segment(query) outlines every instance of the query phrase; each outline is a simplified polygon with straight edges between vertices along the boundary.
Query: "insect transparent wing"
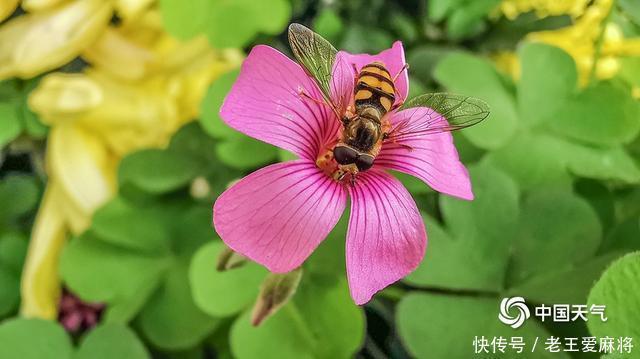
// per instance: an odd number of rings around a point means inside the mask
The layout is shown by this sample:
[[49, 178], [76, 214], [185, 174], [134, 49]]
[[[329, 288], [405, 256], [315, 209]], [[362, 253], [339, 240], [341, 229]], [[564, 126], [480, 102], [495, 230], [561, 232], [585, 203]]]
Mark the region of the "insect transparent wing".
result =
[[289, 26], [288, 33], [289, 42], [294, 55], [298, 61], [315, 80], [322, 91], [325, 100], [330, 101], [330, 84], [332, 71], [337, 53], [337, 51], [329, 42], [319, 35], [302, 25], [294, 23]]
[[[445, 93], [432, 93], [419, 96], [409, 101], [402, 106], [401, 111], [415, 111], [404, 117], [402, 121], [395, 123], [387, 138], [390, 142], [417, 137], [428, 134], [459, 130], [472, 126], [484, 120], [489, 114], [489, 107], [483, 100], [467, 96]], [[424, 108], [429, 109], [424, 112]]]

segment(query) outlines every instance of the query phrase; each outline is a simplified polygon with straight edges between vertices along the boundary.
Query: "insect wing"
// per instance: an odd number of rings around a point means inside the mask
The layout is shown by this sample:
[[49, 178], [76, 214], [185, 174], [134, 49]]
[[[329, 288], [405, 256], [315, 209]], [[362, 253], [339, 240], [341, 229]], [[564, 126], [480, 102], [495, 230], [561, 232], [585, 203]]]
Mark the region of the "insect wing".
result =
[[472, 126], [481, 122], [489, 115], [489, 107], [483, 100], [467, 96], [445, 93], [433, 93], [419, 96], [409, 101], [402, 106], [401, 110], [408, 114], [399, 122], [394, 124], [388, 136], [388, 140], [395, 141], [417, 137], [424, 135], [459, 130]]
[[298, 61], [315, 80], [320, 88], [326, 101], [330, 101], [330, 85], [333, 66], [337, 55], [337, 51], [329, 42], [319, 35], [302, 25], [294, 23], [289, 26], [288, 33], [289, 42], [294, 55]]

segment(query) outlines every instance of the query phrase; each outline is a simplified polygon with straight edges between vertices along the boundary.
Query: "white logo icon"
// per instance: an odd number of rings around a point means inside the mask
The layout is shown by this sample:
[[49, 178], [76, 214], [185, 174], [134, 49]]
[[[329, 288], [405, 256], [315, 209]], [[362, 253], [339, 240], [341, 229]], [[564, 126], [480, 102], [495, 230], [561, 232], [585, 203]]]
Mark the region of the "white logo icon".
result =
[[[524, 321], [530, 317], [530, 312], [528, 308], [525, 304], [525, 301], [523, 297], [513, 297], [509, 298], [503, 298], [500, 307], [500, 312], [498, 316], [499, 320], [505, 324], [509, 325], [515, 329], [520, 327], [524, 322]], [[518, 312], [516, 316], [512, 316], [510, 312], [512, 308], [516, 309]]]

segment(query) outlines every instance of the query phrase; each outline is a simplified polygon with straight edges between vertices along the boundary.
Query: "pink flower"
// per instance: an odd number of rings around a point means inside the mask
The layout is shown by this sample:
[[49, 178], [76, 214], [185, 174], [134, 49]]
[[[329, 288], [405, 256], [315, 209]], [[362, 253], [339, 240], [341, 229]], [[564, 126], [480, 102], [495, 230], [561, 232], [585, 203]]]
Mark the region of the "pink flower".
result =
[[[467, 170], [460, 162], [450, 132], [402, 137], [395, 141], [385, 142], [371, 169], [358, 174], [356, 183], [334, 180], [316, 165], [316, 161], [331, 149], [340, 133], [342, 124], [328, 106], [300, 95], [301, 90], [312, 98], [322, 99], [321, 90], [299, 65], [278, 51], [268, 46], [255, 46], [245, 61], [238, 78], [219, 112], [228, 125], [244, 134], [287, 150], [299, 156], [298, 160], [270, 165], [245, 177], [222, 194], [214, 205], [213, 221], [218, 234], [229, 247], [274, 272], [287, 272], [299, 267], [335, 226], [346, 206], [347, 196], [351, 197], [351, 210], [346, 243], [346, 266], [351, 296], [358, 305], [368, 302], [373, 294], [407, 275], [418, 266], [424, 255], [427, 238], [423, 221], [414, 201], [401, 182], [388, 173], [388, 168], [418, 177], [435, 189], [443, 193], [470, 200], [473, 196]], [[331, 93], [333, 102], [343, 104], [352, 99], [354, 88], [354, 71], [373, 61], [383, 62], [392, 75], [400, 73], [405, 63], [404, 51], [401, 42], [395, 42], [393, 46], [377, 55], [338, 53], [332, 70]], [[392, 125], [410, 118], [409, 127], [418, 127], [446, 120], [429, 108], [417, 107], [388, 114]], [[406, 99], [408, 91], [408, 77], [405, 70], [396, 80], [397, 102]]]

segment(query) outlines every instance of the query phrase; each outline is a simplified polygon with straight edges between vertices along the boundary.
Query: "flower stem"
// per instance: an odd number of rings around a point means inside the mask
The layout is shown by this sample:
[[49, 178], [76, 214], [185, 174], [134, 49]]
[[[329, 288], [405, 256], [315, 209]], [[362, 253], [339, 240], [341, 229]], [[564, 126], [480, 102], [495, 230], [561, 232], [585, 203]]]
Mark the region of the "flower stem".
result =
[[403, 289], [398, 287], [393, 286], [385, 289], [379, 293], [379, 295], [387, 299], [394, 301], [398, 301], [404, 296], [405, 292]]

